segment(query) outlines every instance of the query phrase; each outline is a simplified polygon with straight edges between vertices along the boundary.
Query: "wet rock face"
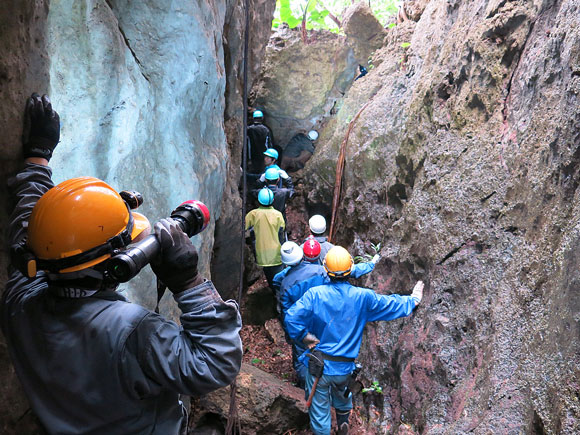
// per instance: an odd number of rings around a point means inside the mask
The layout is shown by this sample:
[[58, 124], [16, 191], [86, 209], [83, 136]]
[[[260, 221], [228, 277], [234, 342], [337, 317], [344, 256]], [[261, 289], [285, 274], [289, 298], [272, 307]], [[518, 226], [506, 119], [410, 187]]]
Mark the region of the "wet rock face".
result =
[[[241, 2], [231, 2], [228, 6], [224, 28], [224, 47], [226, 78], [226, 110], [224, 116], [225, 131], [228, 145], [228, 165], [220, 217], [216, 224], [214, 236], [214, 248], [211, 264], [212, 279], [223, 298], [237, 298], [239, 288], [240, 250], [242, 234], [241, 226], [242, 202], [238, 192], [241, 175], [241, 158], [243, 138], [243, 87], [244, 35], [245, 17]], [[250, 0], [250, 16], [251, 30], [249, 36], [248, 59], [248, 93], [260, 70], [261, 60], [271, 32], [271, 23], [276, 3], [269, 0]], [[245, 254], [246, 262], [249, 255]]]
[[[215, 223], [225, 213], [225, 221], [239, 223], [239, 216], [235, 215], [238, 177], [241, 123], [241, 97], [240, 68], [243, 52], [239, 47], [243, 37], [243, 9], [241, 1], [167, 2], [152, 0], [125, 2], [113, 0], [58, 1], [6, 1], [1, 11], [0, 78], [3, 101], [0, 109], [4, 132], [0, 141], [3, 154], [1, 198], [6, 211], [0, 216], [5, 227], [7, 222], [8, 198], [4, 187], [6, 178], [19, 168], [21, 124], [25, 98], [33, 91], [49, 94], [61, 118], [61, 141], [51, 161], [56, 183], [71, 177], [88, 175], [102, 178], [117, 189], [133, 189], [142, 193], [146, 201], [141, 210], [153, 222], [167, 215], [185, 199], [199, 199], [208, 205], [213, 218], [209, 228], [193, 239], [200, 253], [200, 272], [209, 278]], [[0, 338], [0, 381], [4, 403], [0, 403], [0, 433], [33, 433], [26, 401], [19, 392], [15, 374], [9, 363], [4, 341]], [[250, 55], [250, 79], [259, 69], [259, 60], [269, 35], [274, 4], [265, 0], [252, 0], [250, 4], [253, 26]], [[147, 267], [123, 289], [129, 298], [151, 308], [155, 306], [155, 278]], [[162, 313], [177, 319], [179, 313], [171, 296], [167, 293], [160, 306]], [[6, 254], [0, 256], [3, 274], [7, 267]], [[228, 168], [229, 156], [234, 148], [235, 162]]]
[[342, 22], [342, 28], [348, 39], [349, 45], [353, 47], [356, 60], [364, 66], [368, 66], [368, 58], [369, 54], [383, 45], [383, 41], [387, 32], [373, 14], [371, 10], [366, 2], [360, 1], [349, 8], [344, 12]]
[[[87, 174], [103, 179], [118, 189], [135, 189], [144, 195], [143, 213], [153, 222], [168, 215], [178, 205], [186, 199], [199, 199], [208, 205], [212, 215], [212, 226], [193, 239], [200, 252], [200, 270], [208, 276], [213, 239], [213, 223], [219, 216], [226, 171], [227, 150], [222, 117], [207, 117], [207, 113], [224, 113], [225, 72], [222, 33], [226, 12], [225, 5], [209, 3], [202, 7], [187, 1], [172, 2], [171, 8], [157, 1], [130, 3], [111, 0], [91, 2], [65, 1], [51, 4], [48, 17], [48, 51], [51, 59], [50, 78], [50, 94], [62, 120], [61, 142], [52, 163], [56, 181]], [[155, 305], [154, 277], [148, 268], [125, 287], [130, 298], [150, 307]], [[162, 309], [176, 312], [168, 297], [162, 304]]]
[[350, 88], [336, 115], [326, 122], [315, 154], [303, 172], [308, 202], [330, 205], [337, 153], [350, 122], [360, 113], [349, 137], [336, 242], [349, 246], [355, 255], [369, 250], [369, 242], [382, 242], [383, 259], [363, 284], [381, 293], [400, 292], [408, 294], [417, 278], [428, 282], [423, 303], [409, 319], [369, 325], [360, 358], [364, 363], [363, 380], [378, 380], [387, 393], [366, 403], [381, 415], [378, 419], [369, 411], [378, 428], [397, 431], [403, 422], [416, 431], [496, 433], [512, 430], [528, 433], [575, 433], [580, 431], [580, 407], [577, 397], [580, 355], [580, 307], [578, 303], [578, 270], [580, 155], [580, 55], [580, 5], [579, 1], [453, 2], [430, 0], [416, 21], [404, 21], [388, 32], [385, 45], [373, 55], [374, 69]]

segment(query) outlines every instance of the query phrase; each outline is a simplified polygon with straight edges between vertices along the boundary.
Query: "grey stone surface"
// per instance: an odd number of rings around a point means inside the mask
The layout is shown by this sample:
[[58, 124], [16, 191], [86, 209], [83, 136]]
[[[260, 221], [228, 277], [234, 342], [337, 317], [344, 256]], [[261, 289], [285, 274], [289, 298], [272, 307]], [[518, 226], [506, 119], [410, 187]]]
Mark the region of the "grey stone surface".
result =
[[[11, 205], [7, 194], [6, 179], [19, 168], [21, 163], [21, 151], [20, 142], [25, 98], [33, 91], [46, 92], [48, 88], [48, 57], [46, 47], [46, 39], [47, 1], [26, 2], [14, 0], [3, 2], [0, 16], [0, 121], [2, 135], [0, 135], [0, 151], [2, 155], [2, 163], [0, 167], [0, 201], [1, 205], [0, 224], [5, 229], [8, 221], [8, 214]], [[30, 413], [28, 404], [17, 380], [16, 374], [9, 360], [5, 339], [0, 332], [0, 433], [6, 434], [19, 433], [37, 434], [35, 422]], [[0, 254], [0, 275], [2, 282], [6, 282], [8, 262], [5, 231], [0, 231], [0, 239], [3, 248]]]
[[[224, 29], [224, 50], [226, 66], [226, 110], [224, 115], [225, 131], [227, 137], [229, 156], [225, 189], [221, 209], [221, 218], [216, 222], [215, 243], [211, 266], [214, 283], [224, 297], [238, 298], [242, 239], [242, 201], [238, 192], [241, 177], [243, 130], [243, 76], [245, 15], [240, 3], [234, 7], [228, 7]], [[271, 32], [271, 23], [276, 3], [268, 0], [251, 0], [250, 5], [250, 18], [251, 26], [249, 34], [248, 55], [248, 93], [260, 70], [261, 61]], [[245, 264], [248, 264], [248, 252], [245, 256]]]
[[282, 25], [271, 37], [265, 53], [260, 80], [255, 84], [250, 95], [253, 106], [263, 109], [265, 123], [272, 129], [276, 144], [283, 148], [296, 133], [320, 128], [322, 122], [331, 112], [336, 111], [336, 104], [350, 86], [358, 64], [355, 60], [352, 49], [346, 43], [345, 38], [326, 31], [313, 33], [307, 45], [302, 42], [299, 29], [289, 29]]
[[[22, 114], [25, 98], [33, 91], [50, 94], [54, 106], [61, 115], [61, 141], [51, 162], [55, 181], [86, 175], [102, 178], [117, 189], [133, 189], [142, 193], [146, 201], [141, 210], [153, 222], [168, 215], [182, 201], [194, 198], [207, 203], [212, 215], [211, 226], [193, 239], [200, 252], [200, 272], [209, 278], [215, 225], [224, 207], [231, 222], [237, 202], [236, 179], [227, 175], [239, 168], [240, 139], [234, 135], [240, 128], [241, 104], [239, 68], [241, 64], [240, 38], [242, 24], [241, 1], [167, 2], [148, 0], [136, 2], [108, 0], [56, 1], [4, 1], [0, 17], [2, 28], [0, 49], [1, 117], [4, 132], [0, 141], [3, 154], [1, 197], [5, 211], [0, 218], [6, 225], [8, 204], [4, 181], [20, 164], [20, 139]], [[0, 405], [0, 433], [33, 433], [35, 425], [9, 363], [4, 340], [0, 338], [0, 384], [3, 390]], [[270, 1], [250, 1], [256, 25], [252, 37], [250, 77], [259, 69], [259, 60], [267, 39], [274, 5]], [[130, 299], [150, 308], [155, 306], [155, 278], [147, 267], [122, 290]], [[161, 312], [177, 320], [179, 313], [170, 295], [166, 294], [161, 304]], [[0, 257], [4, 281], [8, 257], [4, 252]], [[235, 155], [235, 166], [229, 166], [230, 154]], [[229, 127], [227, 139], [224, 116]], [[229, 199], [223, 202], [224, 190]]]
[[[193, 239], [200, 252], [200, 271], [209, 277], [209, 263], [213, 246], [213, 224], [220, 214], [222, 194], [225, 184], [227, 149], [223, 123], [225, 78], [222, 32], [225, 16], [225, 5], [218, 2], [201, 5], [185, 1], [173, 2], [168, 6], [161, 2], [73, 1], [52, 2], [49, 12], [48, 43], [51, 62], [50, 75], [50, 94], [62, 120], [61, 142], [52, 162], [56, 181], [88, 174], [103, 179], [117, 189], [135, 189], [146, 198], [141, 211], [153, 222], [168, 215], [178, 205], [186, 199], [199, 199], [208, 206], [212, 215], [212, 225]], [[155, 306], [155, 279], [147, 267], [140, 275], [125, 286], [129, 298], [149, 307]], [[177, 314], [167, 298], [164, 308]]]
[[[281, 381], [274, 376], [248, 364], [244, 364], [236, 380], [237, 389], [235, 399], [237, 403], [238, 418], [244, 434], [253, 435], [264, 434], [282, 434], [306, 428], [308, 424], [308, 416], [304, 399], [304, 391], [289, 384]], [[220, 389], [194, 401], [192, 418], [197, 430], [201, 431], [208, 422], [220, 421], [222, 433], [229, 414], [231, 389], [230, 387]]]
[[361, 354], [364, 381], [378, 380], [387, 393], [373, 401], [365, 398], [372, 430], [393, 433], [409, 428], [417, 433], [577, 433], [580, 429], [580, 406], [578, 395], [580, 352], [580, 310], [577, 284], [579, 225], [578, 201], [580, 178], [579, 45], [580, 3], [576, 0], [495, 2], [480, 1], [454, 2], [430, 0], [416, 23], [408, 20], [389, 31], [385, 46], [374, 54], [375, 69], [351, 87], [336, 116], [326, 122], [315, 154], [305, 169], [305, 185], [309, 203], [331, 203], [337, 154], [350, 122], [364, 106], [352, 130], [348, 144], [336, 242], [348, 246], [355, 255], [368, 251], [370, 242], [382, 242], [384, 259], [363, 283], [381, 293], [410, 292], [415, 279], [427, 281], [424, 301], [412, 318], [369, 326]]

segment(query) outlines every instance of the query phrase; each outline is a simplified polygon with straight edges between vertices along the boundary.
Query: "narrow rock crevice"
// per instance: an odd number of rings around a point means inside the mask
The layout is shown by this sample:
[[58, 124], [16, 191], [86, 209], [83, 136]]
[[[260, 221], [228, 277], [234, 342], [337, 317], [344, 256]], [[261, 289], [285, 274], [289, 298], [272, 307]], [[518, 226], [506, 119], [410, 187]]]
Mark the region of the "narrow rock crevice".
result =
[[118, 30], [122, 37], [126, 47], [128, 48], [134, 59], [139, 68], [141, 74], [147, 82], [150, 82], [150, 78], [148, 76], [144, 71], [144, 67], [131, 46], [129, 40], [119, 22], [119, 21], [115, 15], [113, 6], [109, 0], [105, 0], [106, 5], [107, 4], [116, 20]]
[[437, 265], [441, 265], [451, 258], [452, 257], [462, 249], [466, 244], [465, 242], [460, 245], [460, 246], [455, 248], [447, 254], [438, 262], [437, 261]]

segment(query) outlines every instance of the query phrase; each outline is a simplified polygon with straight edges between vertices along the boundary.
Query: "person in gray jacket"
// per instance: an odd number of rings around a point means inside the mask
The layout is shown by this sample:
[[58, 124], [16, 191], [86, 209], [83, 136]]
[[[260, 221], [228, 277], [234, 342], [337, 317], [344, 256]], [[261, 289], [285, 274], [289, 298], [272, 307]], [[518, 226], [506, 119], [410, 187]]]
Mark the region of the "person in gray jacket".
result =
[[160, 220], [154, 229], [162, 251], [152, 266], [158, 278], [169, 288], [182, 313], [180, 326], [158, 314], [126, 300], [115, 291], [117, 284], [105, 271], [109, 257], [150, 231], [146, 218], [131, 210], [115, 190], [100, 180], [85, 177], [66, 181], [54, 187], [48, 162], [59, 139], [59, 118], [47, 97], [34, 94], [27, 102], [25, 117], [29, 125], [24, 137], [24, 168], [8, 183], [16, 204], [9, 224], [9, 241], [16, 247], [1, 305], [0, 320], [14, 366], [33, 410], [49, 434], [180, 434], [186, 431], [187, 413], [178, 395], [200, 396], [233, 382], [241, 366], [242, 347], [239, 335], [241, 320], [237, 304], [233, 301], [223, 301], [211, 282], [200, 277], [197, 270], [198, 254], [190, 240], [173, 219]]

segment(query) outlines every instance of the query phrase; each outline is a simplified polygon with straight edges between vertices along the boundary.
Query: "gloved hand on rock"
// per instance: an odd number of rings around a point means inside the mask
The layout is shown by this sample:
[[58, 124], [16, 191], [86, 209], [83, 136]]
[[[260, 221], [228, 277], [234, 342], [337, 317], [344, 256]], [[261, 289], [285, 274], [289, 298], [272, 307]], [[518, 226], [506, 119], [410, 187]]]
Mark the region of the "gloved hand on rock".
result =
[[28, 158], [32, 157], [43, 158], [49, 161], [55, 148], [59, 142], [60, 134], [60, 119], [58, 113], [53, 110], [49, 97], [45, 94], [41, 98], [37, 93], [33, 93], [27, 101], [25, 111], [24, 122], [23, 145], [23, 152], [24, 158]]
[[162, 283], [166, 285], [173, 293], [177, 293], [193, 287], [202, 283], [203, 281], [199, 276], [197, 267], [198, 263], [198, 254], [196, 249], [189, 238], [182, 230], [177, 222], [171, 218], [163, 219], [156, 223], [154, 227], [155, 233], [161, 246], [161, 251], [159, 255], [151, 264], [152, 269]]
[[422, 281], [418, 281], [414, 287], [412, 292], [411, 297], [415, 299], [415, 306], [416, 306], [421, 302], [423, 295], [424, 284]]

